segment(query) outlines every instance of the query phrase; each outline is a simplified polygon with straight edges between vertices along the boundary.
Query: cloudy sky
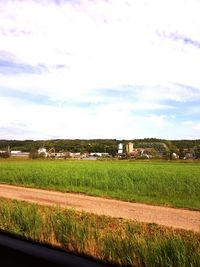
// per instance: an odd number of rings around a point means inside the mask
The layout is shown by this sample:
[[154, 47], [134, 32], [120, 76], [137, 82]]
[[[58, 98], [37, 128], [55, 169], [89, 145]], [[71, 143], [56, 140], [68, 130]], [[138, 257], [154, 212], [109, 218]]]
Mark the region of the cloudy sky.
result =
[[150, 137], [173, 139], [200, 139], [200, 0], [62, 0], [0, 0], [0, 139], [36, 139], [75, 138], [107, 138], [128, 139]]

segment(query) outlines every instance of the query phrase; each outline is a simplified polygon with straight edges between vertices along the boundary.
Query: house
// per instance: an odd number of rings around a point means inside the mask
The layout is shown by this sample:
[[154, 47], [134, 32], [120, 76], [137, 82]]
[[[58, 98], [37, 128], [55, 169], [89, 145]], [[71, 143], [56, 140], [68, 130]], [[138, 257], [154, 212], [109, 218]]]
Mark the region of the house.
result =
[[194, 155], [193, 154], [188, 152], [187, 154], [186, 152], [184, 159], [186, 160], [190, 160], [194, 159]]

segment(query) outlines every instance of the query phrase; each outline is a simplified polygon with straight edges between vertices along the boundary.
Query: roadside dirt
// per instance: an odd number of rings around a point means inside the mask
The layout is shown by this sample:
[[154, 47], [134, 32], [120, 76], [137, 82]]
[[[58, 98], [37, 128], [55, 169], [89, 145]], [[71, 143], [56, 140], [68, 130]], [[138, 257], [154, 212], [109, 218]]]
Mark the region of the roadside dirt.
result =
[[66, 193], [21, 187], [2, 184], [0, 184], [0, 197], [12, 199], [24, 200], [29, 202], [41, 204], [46, 205], [61, 205], [62, 207], [73, 208], [80, 211], [82, 210], [84, 211], [101, 215], [106, 215], [114, 217], [117, 217], [134, 220], [142, 222], [156, 223], [161, 225], [189, 230], [192, 230], [196, 232], [200, 231], [200, 211], [194, 211], [157, 206], [154, 206], [136, 203], [132, 203], [115, 200], [107, 199], [98, 197], [94, 197], [78, 194], [70, 193]]

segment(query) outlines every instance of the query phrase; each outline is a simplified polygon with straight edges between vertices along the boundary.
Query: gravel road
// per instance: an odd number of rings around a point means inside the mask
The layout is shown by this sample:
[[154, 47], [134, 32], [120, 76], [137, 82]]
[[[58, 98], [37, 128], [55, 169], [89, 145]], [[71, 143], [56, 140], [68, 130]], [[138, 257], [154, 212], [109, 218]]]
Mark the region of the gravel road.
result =
[[0, 197], [12, 199], [24, 200], [29, 202], [36, 203], [44, 205], [61, 205], [62, 207], [73, 208], [80, 211], [82, 210], [88, 212], [97, 214], [102, 215], [102, 214], [114, 217], [117, 217], [134, 220], [142, 222], [147, 222], [156, 223], [161, 225], [184, 229], [188, 230], [192, 230], [196, 232], [200, 232], [200, 211], [195, 211], [157, 206], [136, 203], [132, 203], [110, 199], [108, 199], [97, 197], [93, 197], [80, 194], [70, 193], [64, 193], [52, 191], [15, 186], [0, 184]]

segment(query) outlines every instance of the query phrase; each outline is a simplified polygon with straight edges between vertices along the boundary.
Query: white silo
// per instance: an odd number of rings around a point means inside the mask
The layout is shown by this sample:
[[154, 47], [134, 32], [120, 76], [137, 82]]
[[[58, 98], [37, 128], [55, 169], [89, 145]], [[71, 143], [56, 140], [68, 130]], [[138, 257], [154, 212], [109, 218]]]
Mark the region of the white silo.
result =
[[118, 154], [123, 153], [123, 144], [121, 143], [119, 143], [118, 148]]

